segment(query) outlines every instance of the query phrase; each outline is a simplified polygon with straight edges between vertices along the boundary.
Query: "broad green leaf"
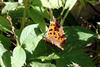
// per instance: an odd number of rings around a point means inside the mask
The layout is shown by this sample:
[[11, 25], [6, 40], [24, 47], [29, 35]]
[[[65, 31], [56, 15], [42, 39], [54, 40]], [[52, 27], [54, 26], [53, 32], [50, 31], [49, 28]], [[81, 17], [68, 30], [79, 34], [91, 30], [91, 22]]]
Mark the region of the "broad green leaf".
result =
[[63, 2], [64, 4], [65, 0], [64, 1], [60, 0], [32, 0], [32, 5], [35, 6], [44, 7], [48, 8], [57, 9], [63, 6], [62, 3]]
[[0, 58], [0, 67], [5, 67], [5, 66], [1, 57]]
[[5, 66], [6, 67], [11, 67], [11, 53], [8, 51], [7, 51], [3, 54], [2, 59]]
[[28, 61], [36, 60], [40, 60], [44, 62], [49, 61], [56, 60], [54, 59], [59, 59], [59, 55], [55, 52], [57, 51], [52, 50], [55, 48], [51, 47], [52, 44], [45, 44], [47, 43], [43, 40], [41, 40], [36, 48], [32, 54], [31, 55], [28, 51], [27, 53], [28, 57]]
[[22, 5], [23, 5], [23, 0], [18, 0], [18, 3]]
[[41, 7], [42, 5], [41, 0], [32, 0], [32, 4], [33, 6], [37, 6]]
[[4, 35], [0, 35], [0, 40], [4, 47], [4, 49], [5, 47], [8, 51], [11, 43], [9, 39], [10, 38], [5, 37]]
[[[83, 52], [82, 50], [78, 49], [72, 49], [68, 50], [64, 51], [64, 52], [60, 59], [57, 60], [57, 67], [66, 67], [73, 62], [76, 63], [81, 67], [94, 67], [94, 65], [91, 59], [84, 53]], [[84, 62], [84, 60], [85, 60], [85, 61]]]
[[[59, 66], [59, 67], [63, 67], [68, 65], [73, 62], [78, 64], [82, 66], [86, 66], [85, 65], [92, 67], [90, 66], [94, 66], [90, 64], [92, 64], [92, 62], [88, 56], [82, 51], [81, 52], [80, 47], [81, 49], [87, 45], [87, 43], [91, 42], [95, 39], [94, 36], [95, 38], [95, 33], [91, 32], [91, 31], [80, 27], [74, 26], [72, 27], [66, 27], [64, 28], [65, 34], [67, 38], [67, 44], [66, 42], [64, 49], [65, 47], [64, 51], [61, 52], [61, 56], [60, 57], [58, 53], [58, 55], [54, 53], [51, 52], [53, 52], [57, 49], [54, 48], [49, 46], [52, 44], [44, 43], [39, 42], [42, 43], [38, 45], [35, 51], [36, 52], [32, 52], [34, 53], [32, 54], [36, 56], [33, 58], [37, 59], [41, 59], [43, 61], [55, 59], [58, 60], [57, 59], [61, 60], [58, 58], [60, 58], [64, 60], [59, 61], [57, 61], [57, 64], [58, 62], [57, 67]], [[83, 62], [85, 62], [81, 60], [84, 58], [84, 59], [88, 59], [87, 62], [82, 65]], [[50, 50], [45, 50], [45, 47], [42, 45], [48, 46], [46, 48]], [[66, 58], [70, 59], [68, 60], [68, 64], [67, 62], [67, 59], [65, 59]], [[62, 64], [60, 65], [58, 65], [61, 61]], [[73, 56], [72, 60], [71, 58], [68, 58], [71, 56], [72, 57]], [[80, 57], [79, 59], [74, 59], [77, 58]], [[64, 61], [66, 63], [63, 64]], [[66, 57], [64, 59], [63, 58], [63, 57]], [[65, 66], [60, 66], [62, 65], [63, 65]], [[54, 55], [56, 56], [53, 56]], [[68, 57], [67, 56], [68, 54]], [[90, 65], [87, 65], [88, 64]]]
[[[82, 52], [82, 48], [86, 46], [88, 44], [86, 43], [92, 42], [95, 38], [95, 33], [91, 32], [91, 31], [80, 27], [74, 26], [72, 27], [66, 27], [64, 28], [65, 34], [67, 38], [67, 43], [65, 45], [65, 50], [63, 52], [62, 54], [61, 52], [60, 59], [57, 60], [57, 67], [65, 67], [72, 63], [73, 62], [78, 64], [79, 66], [84, 67], [94, 67], [94, 64], [90, 58], [90, 57], [85, 54], [83, 50]], [[83, 61], [84, 60], [86, 61]]]
[[10, 56], [10, 52], [9, 52], [4, 48], [2, 43], [0, 41], [0, 65], [3, 67], [11, 67], [11, 62], [10, 59], [11, 61]]
[[[24, 9], [23, 7], [18, 7], [16, 10], [12, 11], [9, 12], [9, 14], [13, 20], [12, 21], [14, 25], [14, 23], [18, 23], [18, 20], [22, 17], [23, 17], [23, 13]], [[16, 22], [16, 21], [17, 21], [17, 22]]]
[[0, 64], [2, 67], [6, 67], [5, 66], [3, 62], [2, 55], [7, 51], [3, 46], [1, 42], [0, 43]]
[[75, 4], [76, 4], [77, 0], [67, 0], [65, 4], [65, 7], [63, 8], [70, 10], [72, 9]]
[[77, 33], [79, 36], [79, 40], [88, 41], [89, 38], [94, 36], [92, 35], [94, 34], [83, 32], [77, 32]]
[[49, 8], [53, 8], [54, 10], [54, 8], [58, 9], [58, 8], [62, 7], [62, 0], [41, 0], [42, 5], [45, 7]]
[[42, 32], [45, 32], [46, 30], [46, 25], [44, 19], [43, 18], [45, 17], [43, 17], [41, 9], [38, 7], [33, 7], [32, 5], [32, 9], [31, 7], [28, 12], [29, 16], [29, 18], [30, 16], [34, 23], [40, 24], [39, 25], [39, 26]]
[[21, 45], [25, 46], [25, 49], [30, 52], [34, 51], [37, 46], [39, 42], [42, 38], [42, 34], [37, 33], [39, 34], [38, 36], [36, 32], [37, 30], [36, 29], [38, 28], [38, 24], [33, 24], [31, 25], [30, 25], [24, 28], [21, 34], [20, 39]]
[[14, 48], [12, 58], [11, 56], [11, 61], [12, 67], [22, 67], [24, 64], [26, 60], [26, 56], [25, 52], [23, 48], [20, 48], [22, 47], [18, 45], [18, 46]]
[[[74, 45], [76, 47], [84, 47], [89, 43], [93, 42], [95, 40], [96, 36], [96, 34], [92, 32], [91, 31], [84, 28], [78, 27], [79, 26], [75, 26], [71, 27], [65, 27], [64, 30], [68, 41], [67, 42], [72, 45], [69, 46]], [[67, 46], [66, 44], [65, 46]]]
[[10, 31], [11, 29], [9, 22], [6, 20], [8, 19], [6, 19], [1, 16], [0, 17], [0, 30], [6, 31]]
[[3, 54], [4, 53], [7, 51], [4, 47], [2, 43], [0, 41], [0, 58]]
[[29, 65], [31, 65], [31, 67], [57, 67], [53, 64], [49, 63], [41, 63], [37, 62], [33, 62]]
[[5, 6], [2, 11], [3, 15], [5, 13], [7, 13], [7, 11], [11, 11], [16, 9], [18, 5], [18, 2], [5, 2], [6, 6]]
[[36, 59], [41, 59], [43, 61], [48, 60], [59, 59], [60, 58], [57, 54], [53, 53], [48, 56], [41, 56]]

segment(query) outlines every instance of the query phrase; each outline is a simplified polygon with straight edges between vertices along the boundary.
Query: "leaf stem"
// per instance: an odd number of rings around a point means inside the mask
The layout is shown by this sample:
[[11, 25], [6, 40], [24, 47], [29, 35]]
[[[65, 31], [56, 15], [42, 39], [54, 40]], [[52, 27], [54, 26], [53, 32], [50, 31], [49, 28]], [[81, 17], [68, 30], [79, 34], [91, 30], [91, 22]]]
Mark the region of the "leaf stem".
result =
[[63, 18], [61, 20], [61, 25], [63, 25], [65, 20], [69, 13], [69, 9], [65, 14]]

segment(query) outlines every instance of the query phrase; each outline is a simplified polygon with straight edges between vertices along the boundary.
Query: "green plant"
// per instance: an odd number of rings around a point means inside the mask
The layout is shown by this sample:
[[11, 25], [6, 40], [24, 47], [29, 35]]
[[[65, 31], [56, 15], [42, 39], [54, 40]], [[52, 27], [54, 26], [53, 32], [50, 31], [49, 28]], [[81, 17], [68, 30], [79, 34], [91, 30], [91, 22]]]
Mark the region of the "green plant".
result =
[[[96, 39], [95, 36], [96, 34], [93, 32], [84, 28], [82, 28], [79, 26], [65, 26], [64, 28], [65, 34], [67, 38], [67, 42], [66, 42], [64, 47], [64, 51], [62, 51], [58, 48], [50, 46], [52, 45], [48, 43], [46, 43], [43, 39], [43, 37], [46, 31], [47, 31], [47, 27], [46, 22], [48, 25], [48, 21], [50, 21], [51, 17], [49, 14], [50, 13], [48, 10], [48, 9], [53, 12], [53, 9], [58, 9], [62, 7], [62, 10], [59, 16], [58, 17], [61, 24], [62, 25], [64, 25], [64, 23], [68, 23], [65, 20], [73, 6], [76, 4], [77, 0], [23, 0], [23, 3], [13, 2], [8, 2], [4, 3], [7, 5], [2, 9], [2, 12], [0, 18], [0, 65], [3, 67], [23, 67], [21, 66], [28, 67], [63, 67], [70, 66], [70, 64], [76, 64], [82, 67], [94, 67], [94, 64], [88, 55], [87, 56], [83, 49], [84, 48], [88, 45], [87, 44], [92, 42]], [[63, 16], [64, 12], [66, 14]], [[47, 19], [47, 23], [46, 21]]]

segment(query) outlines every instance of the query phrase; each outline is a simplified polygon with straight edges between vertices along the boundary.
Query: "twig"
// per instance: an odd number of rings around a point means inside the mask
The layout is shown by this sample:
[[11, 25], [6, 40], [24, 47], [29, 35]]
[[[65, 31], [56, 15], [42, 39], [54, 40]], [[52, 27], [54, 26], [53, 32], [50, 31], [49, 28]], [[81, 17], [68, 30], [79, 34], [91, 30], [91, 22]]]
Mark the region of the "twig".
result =
[[[15, 30], [15, 26], [14, 28], [12, 21], [12, 19], [8, 14], [7, 18], [10, 24], [11, 28], [12, 29], [10, 33], [13, 35], [13, 39], [15, 39], [17, 43], [18, 46], [20, 42], [19, 43], [18, 38], [16, 35]], [[15, 45], [16, 47], [16, 43], [12, 43]]]

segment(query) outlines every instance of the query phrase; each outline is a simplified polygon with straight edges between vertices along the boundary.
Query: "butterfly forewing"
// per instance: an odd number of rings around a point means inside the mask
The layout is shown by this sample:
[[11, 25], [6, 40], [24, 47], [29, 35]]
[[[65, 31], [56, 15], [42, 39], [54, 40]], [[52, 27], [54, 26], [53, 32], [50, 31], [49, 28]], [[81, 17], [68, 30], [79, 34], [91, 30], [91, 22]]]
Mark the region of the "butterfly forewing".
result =
[[66, 38], [64, 34], [64, 31], [62, 26], [60, 26], [60, 24], [56, 21], [58, 20], [52, 20], [54, 21], [50, 21], [49, 29], [48, 30], [45, 37], [46, 39], [45, 40], [53, 44], [59, 48], [63, 50], [64, 50], [64, 45]]

